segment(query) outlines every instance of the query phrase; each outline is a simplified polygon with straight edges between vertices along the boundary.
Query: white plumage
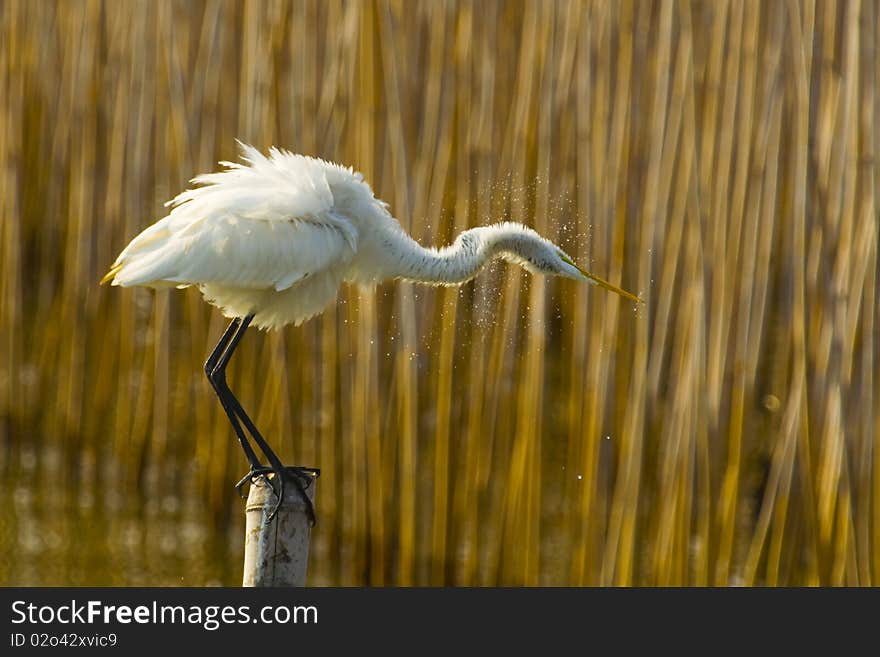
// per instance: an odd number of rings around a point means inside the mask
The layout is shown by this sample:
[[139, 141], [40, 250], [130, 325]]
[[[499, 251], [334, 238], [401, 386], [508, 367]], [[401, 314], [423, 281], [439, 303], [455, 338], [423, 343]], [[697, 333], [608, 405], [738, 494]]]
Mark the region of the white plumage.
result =
[[196, 285], [208, 302], [220, 308], [227, 317], [253, 316], [253, 324], [262, 328], [277, 328], [290, 323], [298, 324], [326, 308], [335, 298], [342, 281], [370, 284], [394, 277], [432, 284], [457, 284], [472, 278], [492, 257], [501, 256], [532, 271], [588, 280], [636, 301], [634, 296], [578, 268], [563, 251], [525, 226], [508, 222], [462, 232], [452, 246], [441, 249], [424, 248], [409, 237], [357, 171], [325, 161], [271, 148], [268, 158], [249, 145], [241, 144], [243, 163], [221, 162], [226, 170], [198, 176], [191, 181], [198, 186], [183, 192], [167, 204], [171, 212], [138, 235], [123, 250], [104, 280], [118, 286], [181, 287]]

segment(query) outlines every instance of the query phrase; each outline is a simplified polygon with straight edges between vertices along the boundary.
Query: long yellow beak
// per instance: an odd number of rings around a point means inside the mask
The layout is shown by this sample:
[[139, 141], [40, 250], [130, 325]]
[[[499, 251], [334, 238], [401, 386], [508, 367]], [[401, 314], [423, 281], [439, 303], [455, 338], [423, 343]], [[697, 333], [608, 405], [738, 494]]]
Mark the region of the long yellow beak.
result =
[[595, 285], [602, 287], [636, 303], [644, 304], [644, 301], [635, 295], [620, 288], [599, 277], [592, 274], [584, 270], [563, 254], [562, 259], [569, 264], [573, 266], [590, 282]]

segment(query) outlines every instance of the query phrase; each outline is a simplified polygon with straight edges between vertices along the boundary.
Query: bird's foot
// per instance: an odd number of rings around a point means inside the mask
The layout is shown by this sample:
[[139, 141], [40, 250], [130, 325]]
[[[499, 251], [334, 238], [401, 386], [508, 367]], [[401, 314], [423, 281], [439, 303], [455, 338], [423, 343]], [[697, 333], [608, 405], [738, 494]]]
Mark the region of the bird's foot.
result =
[[[252, 483], [255, 477], [264, 476], [266, 480], [272, 487], [277, 500], [267, 518], [270, 522], [276, 516], [284, 497], [284, 480], [287, 479], [292, 481], [299, 492], [304, 502], [311, 526], [316, 525], [316, 516], [313, 502], [306, 492], [312, 483], [320, 474], [320, 469], [297, 466], [288, 466], [281, 471], [269, 466], [258, 466], [252, 468], [235, 486], [240, 496], [244, 497], [242, 489], [246, 483]], [[270, 473], [276, 476], [269, 477]]]

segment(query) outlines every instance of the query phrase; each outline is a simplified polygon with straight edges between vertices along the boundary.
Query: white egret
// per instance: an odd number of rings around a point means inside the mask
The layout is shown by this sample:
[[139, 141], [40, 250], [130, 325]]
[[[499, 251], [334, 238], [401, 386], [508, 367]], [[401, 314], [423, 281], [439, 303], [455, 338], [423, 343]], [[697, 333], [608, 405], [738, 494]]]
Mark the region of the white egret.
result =
[[[224, 370], [248, 325], [266, 329], [301, 323], [325, 309], [335, 298], [342, 281], [371, 285], [387, 279], [402, 279], [433, 285], [455, 285], [467, 282], [496, 256], [532, 271], [586, 281], [639, 303], [638, 297], [579, 268], [563, 250], [524, 225], [508, 222], [466, 230], [449, 246], [440, 249], [421, 247], [404, 230], [358, 172], [333, 163], [272, 148], [268, 157], [240, 142], [243, 163], [220, 162], [226, 170], [194, 177], [195, 185], [168, 202], [169, 213], [130, 241], [101, 282], [118, 286], [144, 286], [156, 288], [196, 286], [209, 303], [220, 308], [232, 321], [205, 363], [205, 370], [250, 463], [250, 472], [239, 482], [238, 487], [258, 475], [275, 472], [280, 502], [285, 474], [311, 475], [305, 468], [285, 468], [227, 386]], [[262, 466], [241, 425], [268, 459], [269, 466]], [[300, 477], [293, 477], [297, 484], [314, 516]]]

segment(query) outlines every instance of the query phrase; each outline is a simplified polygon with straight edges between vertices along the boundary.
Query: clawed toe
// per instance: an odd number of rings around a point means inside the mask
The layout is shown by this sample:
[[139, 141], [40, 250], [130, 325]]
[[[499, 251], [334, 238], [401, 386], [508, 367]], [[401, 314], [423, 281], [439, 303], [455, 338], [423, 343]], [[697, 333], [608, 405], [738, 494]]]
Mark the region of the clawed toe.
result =
[[235, 484], [235, 488], [242, 499], [246, 497], [243, 491], [244, 484], [252, 483], [254, 478], [258, 476], [266, 476], [271, 473], [276, 472], [271, 467], [265, 466], [261, 466], [253, 468]]
[[320, 475], [320, 469], [298, 466], [291, 466], [286, 469], [288, 477], [293, 480], [306, 506], [306, 511], [310, 521], [310, 525], [314, 527], [316, 523], [316, 515], [313, 502], [308, 495], [307, 491], [312, 484]]

